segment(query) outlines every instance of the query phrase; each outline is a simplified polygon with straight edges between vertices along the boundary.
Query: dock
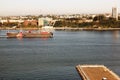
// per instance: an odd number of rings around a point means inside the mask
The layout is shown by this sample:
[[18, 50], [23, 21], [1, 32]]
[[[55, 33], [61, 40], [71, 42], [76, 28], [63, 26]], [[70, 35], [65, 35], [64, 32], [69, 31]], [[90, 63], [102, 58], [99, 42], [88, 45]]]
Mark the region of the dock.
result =
[[108, 69], [108, 68], [103, 65], [77, 65], [76, 68], [78, 72], [82, 79], [83, 80], [120, 80], [119, 76], [112, 71]]

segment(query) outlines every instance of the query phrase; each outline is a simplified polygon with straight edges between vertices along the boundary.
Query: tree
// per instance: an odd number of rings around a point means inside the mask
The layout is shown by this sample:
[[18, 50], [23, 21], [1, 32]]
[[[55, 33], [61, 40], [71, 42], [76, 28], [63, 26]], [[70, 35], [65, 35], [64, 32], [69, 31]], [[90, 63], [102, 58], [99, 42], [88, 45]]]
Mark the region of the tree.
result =
[[2, 24], [0, 21], [0, 26], [1, 28]]
[[120, 20], [120, 16], [118, 16], [118, 20]]
[[102, 21], [106, 19], [107, 18], [103, 15], [97, 15], [99, 16], [95, 16], [93, 19], [93, 21]]
[[54, 27], [62, 27], [63, 24], [62, 21], [56, 21], [54, 25]]
[[95, 16], [93, 19], [93, 21], [98, 21], [98, 16]]

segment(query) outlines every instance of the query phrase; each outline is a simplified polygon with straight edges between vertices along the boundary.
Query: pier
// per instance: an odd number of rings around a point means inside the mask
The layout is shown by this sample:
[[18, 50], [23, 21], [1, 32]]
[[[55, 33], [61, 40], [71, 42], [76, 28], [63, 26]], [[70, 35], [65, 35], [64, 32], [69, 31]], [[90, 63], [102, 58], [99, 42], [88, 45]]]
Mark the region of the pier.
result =
[[82, 79], [83, 80], [120, 80], [119, 76], [117, 75], [113, 72], [103, 65], [77, 65], [76, 68], [78, 72]]

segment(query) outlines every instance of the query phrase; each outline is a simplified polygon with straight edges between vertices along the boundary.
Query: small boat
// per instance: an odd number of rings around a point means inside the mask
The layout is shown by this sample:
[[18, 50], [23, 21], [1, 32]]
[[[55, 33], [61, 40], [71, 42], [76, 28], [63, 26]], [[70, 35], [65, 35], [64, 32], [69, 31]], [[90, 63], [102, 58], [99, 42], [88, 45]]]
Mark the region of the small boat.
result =
[[[23, 38], [52, 38], [53, 36], [53, 32], [48, 30], [50, 29], [48, 28], [52, 29], [53, 28], [46, 26], [48, 27], [43, 27], [41, 31], [39, 32], [33, 32], [29, 31], [25, 32], [7, 32], [7, 34], [6, 34], [8, 38], [14, 38], [18, 37]], [[45, 29], [45, 30], [44, 31], [44, 29]]]

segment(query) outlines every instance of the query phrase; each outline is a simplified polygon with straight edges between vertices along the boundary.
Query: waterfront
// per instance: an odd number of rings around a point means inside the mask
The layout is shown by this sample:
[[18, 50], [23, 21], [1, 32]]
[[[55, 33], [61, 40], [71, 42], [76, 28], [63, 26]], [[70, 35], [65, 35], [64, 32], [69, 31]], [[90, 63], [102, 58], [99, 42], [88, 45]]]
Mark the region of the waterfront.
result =
[[[54, 34], [54, 38], [47, 38], [49, 39], [41, 38], [25, 38], [21, 39], [13, 38], [8, 39], [6, 38], [0, 38], [0, 78], [4, 80], [54, 80], [81, 80], [75, 68], [76, 65], [81, 64], [101, 64], [106, 66], [112, 70], [120, 76], [120, 31], [55, 31]], [[6, 31], [4, 30], [0, 30], [0, 35], [4, 35]]]

